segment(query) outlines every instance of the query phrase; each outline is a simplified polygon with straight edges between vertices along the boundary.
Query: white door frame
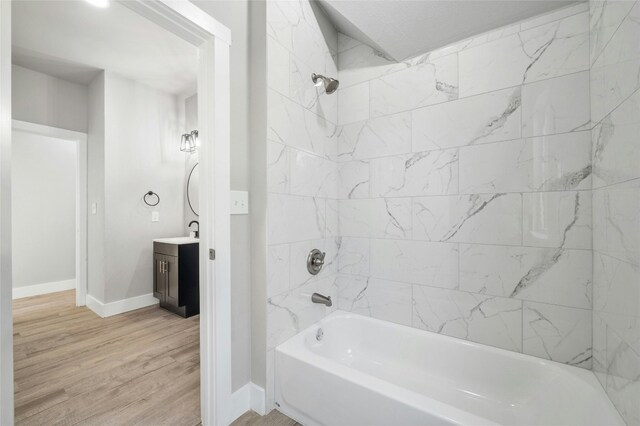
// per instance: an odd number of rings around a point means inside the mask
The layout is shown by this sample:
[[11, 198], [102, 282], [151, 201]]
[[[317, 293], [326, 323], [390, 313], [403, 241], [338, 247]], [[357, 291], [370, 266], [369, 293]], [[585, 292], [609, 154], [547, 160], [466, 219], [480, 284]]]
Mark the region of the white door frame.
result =
[[45, 136], [69, 141], [75, 143], [76, 149], [76, 243], [75, 267], [76, 295], [76, 306], [82, 306], [86, 305], [87, 281], [87, 236], [88, 230], [87, 226], [88, 220], [87, 213], [87, 134], [79, 132], [43, 125], [17, 120], [12, 120], [12, 130]]
[[[201, 419], [204, 425], [228, 425], [231, 421], [231, 365], [230, 260], [230, 70], [229, 54], [231, 37], [230, 30], [201, 9], [186, 0], [117, 0], [122, 4], [195, 45], [199, 48], [198, 90], [198, 111], [201, 178], [200, 195], [202, 227], [200, 237], [200, 310]], [[0, 425], [13, 425], [13, 358], [11, 298], [11, 221], [10, 210], [11, 90], [11, 1], [0, 1], [0, 177], [0, 272]], [[209, 259], [209, 250], [215, 249], [215, 263]]]

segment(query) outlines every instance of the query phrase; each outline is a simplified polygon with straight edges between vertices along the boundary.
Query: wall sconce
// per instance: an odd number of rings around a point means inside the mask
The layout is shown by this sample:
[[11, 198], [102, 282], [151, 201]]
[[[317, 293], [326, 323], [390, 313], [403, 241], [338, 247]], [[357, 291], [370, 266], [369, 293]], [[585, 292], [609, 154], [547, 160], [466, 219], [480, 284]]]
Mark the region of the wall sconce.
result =
[[194, 130], [190, 133], [186, 133], [182, 135], [181, 139], [180, 150], [183, 152], [195, 152], [199, 145], [198, 136], [198, 130]]

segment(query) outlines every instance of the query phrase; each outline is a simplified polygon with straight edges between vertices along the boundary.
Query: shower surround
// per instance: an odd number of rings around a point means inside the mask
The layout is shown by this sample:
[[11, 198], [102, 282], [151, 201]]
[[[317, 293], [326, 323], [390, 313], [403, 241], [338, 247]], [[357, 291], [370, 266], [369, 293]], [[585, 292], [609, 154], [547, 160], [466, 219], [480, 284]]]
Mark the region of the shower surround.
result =
[[589, 98], [589, 14], [587, 4], [579, 5], [491, 32], [397, 64], [369, 47], [340, 35], [338, 116], [339, 226], [341, 241], [338, 265], [338, 309], [369, 316], [590, 369], [592, 349], [591, 148]]
[[[267, 409], [273, 408], [274, 348], [337, 309], [594, 370], [626, 421], [639, 424], [640, 330], [638, 244], [640, 192], [637, 152], [639, 111], [638, 86], [638, 2], [586, 2], [496, 30], [399, 63], [355, 40], [336, 32], [321, 12], [306, 0], [295, 2], [267, 0], [268, 135], [267, 148], [267, 316], [266, 321]], [[313, 247], [327, 252], [326, 265], [317, 277], [307, 274], [305, 260]], [[340, 79], [338, 94], [326, 95], [310, 81], [313, 72]], [[310, 302], [313, 291], [332, 296], [335, 302], [331, 309]]]

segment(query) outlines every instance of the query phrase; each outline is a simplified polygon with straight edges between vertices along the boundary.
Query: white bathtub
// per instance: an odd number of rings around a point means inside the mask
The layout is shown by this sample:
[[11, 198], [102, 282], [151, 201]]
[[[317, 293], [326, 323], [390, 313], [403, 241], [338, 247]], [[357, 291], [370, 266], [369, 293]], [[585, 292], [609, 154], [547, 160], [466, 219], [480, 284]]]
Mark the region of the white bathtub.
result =
[[[275, 349], [275, 402], [280, 411], [305, 425], [430, 425], [453, 424], [476, 425], [620, 425], [624, 424], [595, 377], [590, 371], [529, 356], [348, 313], [337, 311]], [[325, 335], [319, 342], [315, 335], [320, 327]]]

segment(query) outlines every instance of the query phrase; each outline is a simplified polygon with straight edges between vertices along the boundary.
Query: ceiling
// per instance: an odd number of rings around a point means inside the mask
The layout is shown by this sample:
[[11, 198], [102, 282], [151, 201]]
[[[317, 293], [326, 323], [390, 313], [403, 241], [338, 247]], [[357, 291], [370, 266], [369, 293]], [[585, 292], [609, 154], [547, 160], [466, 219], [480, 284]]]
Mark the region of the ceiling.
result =
[[493, 29], [576, 3], [578, 1], [550, 0], [369, 0], [365, 1], [319, 0], [323, 8], [339, 31], [377, 49], [398, 61], [404, 60]]
[[15, 64], [80, 84], [88, 84], [100, 71], [105, 69], [150, 86], [174, 94], [191, 94], [196, 92], [197, 60], [197, 48], [124, 6], [112, 1], [108, 8], [97, 8], [84, 1], [43, 1], [19, 0], [12, 3], [12, 59]]

